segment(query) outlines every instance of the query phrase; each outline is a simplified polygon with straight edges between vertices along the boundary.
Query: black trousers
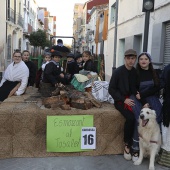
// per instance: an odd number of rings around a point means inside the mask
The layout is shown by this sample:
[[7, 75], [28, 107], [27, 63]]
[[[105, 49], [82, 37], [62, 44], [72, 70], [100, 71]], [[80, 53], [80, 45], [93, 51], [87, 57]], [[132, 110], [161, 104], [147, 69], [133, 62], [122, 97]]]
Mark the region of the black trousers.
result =
[[115, 104], [114, 104], [117, 110], [121, 112], [120, 113], [124, 116], [126, 120], [125, 119], [124, 130], [124, 142], [128, 144], [130, 147], [132, 144], [132, 139], [134, 131], [135, 121], [135, 116], [133, 112], [129, 110], [124, 108], [124, 103], [120, 104], [120, 103], [115, 102]]
[[8, 80], [3, 83], [3, 84], [0, 88], [0, 100], [1, 102], [5, 100], [8, 96], [11, 91], [19, 82], [17, 81], [15, 82], [9, 81]]

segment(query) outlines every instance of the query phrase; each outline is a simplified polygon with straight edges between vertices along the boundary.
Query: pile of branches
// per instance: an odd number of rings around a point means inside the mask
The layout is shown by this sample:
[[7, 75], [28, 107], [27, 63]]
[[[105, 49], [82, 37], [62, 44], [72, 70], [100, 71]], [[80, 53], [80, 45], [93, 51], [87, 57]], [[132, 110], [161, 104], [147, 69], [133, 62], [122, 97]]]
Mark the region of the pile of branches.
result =
[[92, 92], [81, 92], [77, 90], [75, 90], [73, 86], [69, 85], [65, 86], [62, 84], [58, 84], [58, 85], [54, 91], [52, 91], [51, 96], [52, 97], [47, 97], [42, 100], [43, 104], [46, 108], [50, 108], [55, 109], [60, 108], [64, 110], [71, 110], [71, 107], [75, 108], [80, 109], [86, 110], [91, 108], [94, 106], [99, 108], [103, 105], [99, 101], [95, 99], [91, 93]]

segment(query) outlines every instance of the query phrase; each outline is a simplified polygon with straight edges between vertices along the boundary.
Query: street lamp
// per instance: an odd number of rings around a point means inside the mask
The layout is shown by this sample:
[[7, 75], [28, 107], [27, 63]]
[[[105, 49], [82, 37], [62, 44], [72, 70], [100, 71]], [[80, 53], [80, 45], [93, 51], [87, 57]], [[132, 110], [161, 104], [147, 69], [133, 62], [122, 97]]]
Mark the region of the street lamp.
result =
[[149, 25], [150, 13], [151, 12], [155, 11], [154, 10], [154, 0], [143, 0], [143, 5], [142, 12], [145, 12], [145, 19], [144, 34], [143, 47], [143, 51], [146, 52], [147, 52], [148, 40]]

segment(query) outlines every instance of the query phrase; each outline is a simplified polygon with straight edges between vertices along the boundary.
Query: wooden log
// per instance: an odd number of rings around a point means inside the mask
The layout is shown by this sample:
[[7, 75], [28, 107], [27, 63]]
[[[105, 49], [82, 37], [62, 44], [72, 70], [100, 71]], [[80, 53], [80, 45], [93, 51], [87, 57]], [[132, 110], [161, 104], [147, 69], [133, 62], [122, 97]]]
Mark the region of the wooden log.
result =
[[85, 92], [85, 93], [88, 98], [93, 104], [95, 106], [99, 108], [102, 106], [102, 103], [96, 99], [94, 97], [90, 92]]
[[60, 105], [60, 108], [63, 110], [71, 110], [71, 109], [70, 105], [69, 105], [63, 104], [65, 105]]
[[51, 109], [56, 110], [54, 109], [61, 108], [62, 105], [65, 105], [65, 102], [61, 100], [61, 101], [56, 102], [58, 103], [52, 104], [51, 105]]
[[58, 96], [60, 93], [60, 88], [56, 88], [53, 92], [52, 90], [52, 96]]
[[75, 99], [71, 100], [71, 105], [70, 103], [71, 107], [79, 109], [87, 110], [91, 108], [92, 108], [92, 104], [88, 98], [78, 98], [80, 99]]
[[42, 103], [45, 107], [50, 108], [52, 104], [54, 104], [58, 102], [59, 100], [60, 102], [60, 96], [52, 96], [54, 97], [49, 97], [42, 99]]

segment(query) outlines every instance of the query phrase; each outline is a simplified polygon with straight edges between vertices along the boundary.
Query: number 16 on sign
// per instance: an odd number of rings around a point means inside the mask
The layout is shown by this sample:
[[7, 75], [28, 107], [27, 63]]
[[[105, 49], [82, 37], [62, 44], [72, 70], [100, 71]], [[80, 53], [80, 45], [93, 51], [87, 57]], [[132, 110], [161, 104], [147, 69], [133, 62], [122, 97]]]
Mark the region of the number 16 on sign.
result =
[[96, 149], [96, 127], [83, 127], [81, 133], [81, 149]]

